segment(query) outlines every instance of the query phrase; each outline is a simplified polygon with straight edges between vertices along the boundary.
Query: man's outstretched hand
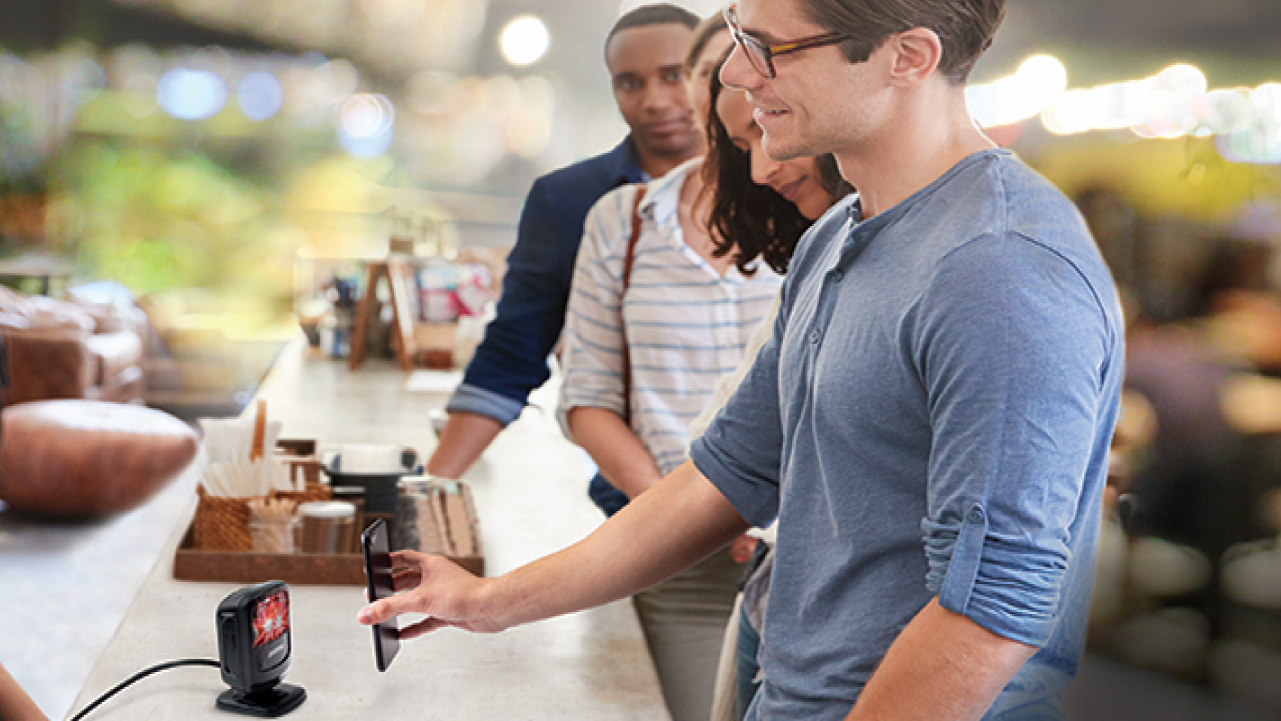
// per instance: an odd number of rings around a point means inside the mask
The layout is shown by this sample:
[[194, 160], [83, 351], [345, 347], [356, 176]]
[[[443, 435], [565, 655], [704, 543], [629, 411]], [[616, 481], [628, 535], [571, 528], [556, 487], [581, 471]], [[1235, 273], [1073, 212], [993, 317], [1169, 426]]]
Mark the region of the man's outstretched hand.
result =
[[425, 614], [428, 618], [401, 629], [400, 638], [411, 639], [440, 628], [453, 627], [488, 634], [519, 625], [591, 608], [625, 598], [665, 580], [721, 548], [748, 529], [746, 522], [713, 484], [688, 461], [582, 540], [557, 552], [495, 578], [478, 578], [445, 558], [410, 551], [392, 553], [394, 596], [366, 605], [357, 618], [364, 625], [385, 622], [403, 613]]
[[368, 604], [358, 613], [358, 621], [365, 625], [385, 622], [396, 616], [407, 613], [427, 614], [427, 619], [400, 629], [400, 639], [412, 639], [440, 628], [455, 627], [478, 633], [491, 633], [504, 630], [509, 625], [498, 621], [487, 611], [485, 600], [494, 580], [478, 578], [445, 558], [407, 550], [392, 553], [393, 581], [397, 595]]

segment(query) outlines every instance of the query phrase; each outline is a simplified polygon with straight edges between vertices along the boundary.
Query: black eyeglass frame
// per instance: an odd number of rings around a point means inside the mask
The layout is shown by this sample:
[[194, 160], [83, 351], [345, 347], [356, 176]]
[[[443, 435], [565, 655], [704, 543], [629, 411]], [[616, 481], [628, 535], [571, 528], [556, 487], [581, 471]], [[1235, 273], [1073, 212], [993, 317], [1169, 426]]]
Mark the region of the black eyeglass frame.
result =
[[771, 45], [743, 31], [737, 18], [737, 2], [723, 8], [723, 16], [733, 39], [743, 52], [753, 69], [767, 79], [775, 79], [777, 74], [773, 61], [774, 57], [790, 54], [807, 49], [832, 45], [853, 39], [849, 34], [835, 32], [801, 38]]

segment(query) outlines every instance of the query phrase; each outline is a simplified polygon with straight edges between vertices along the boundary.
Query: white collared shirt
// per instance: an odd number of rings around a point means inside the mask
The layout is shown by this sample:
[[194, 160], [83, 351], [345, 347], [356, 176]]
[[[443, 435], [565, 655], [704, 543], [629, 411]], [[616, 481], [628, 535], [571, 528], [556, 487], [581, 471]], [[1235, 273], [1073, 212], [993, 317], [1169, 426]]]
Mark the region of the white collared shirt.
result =
[[762, 262], [750, 278], [731, 265], [723, 277], [684, 241], [678, 218], [678, 201], [686, 177], [700, 168], [701, 160], [695, 158], [650, 184], [639, 211], [642, 221], [628, 292], [621, 298], [623, 266], [638, 185], [624, 186], [604, 195], [588, 213], [576, 263], [562, 340], [564, 376], [558, 414], [565, 430], [568, 410], [577, 407], [599, 407], [622, 413], [623, 402], [621, 333], [625, 330], [632, 365], [631, 426], [665, 475], [685, 460], [689, 425], [712, 397], [718, 379], [736, 368], [750, 334], [770, 309], [782, 279]]

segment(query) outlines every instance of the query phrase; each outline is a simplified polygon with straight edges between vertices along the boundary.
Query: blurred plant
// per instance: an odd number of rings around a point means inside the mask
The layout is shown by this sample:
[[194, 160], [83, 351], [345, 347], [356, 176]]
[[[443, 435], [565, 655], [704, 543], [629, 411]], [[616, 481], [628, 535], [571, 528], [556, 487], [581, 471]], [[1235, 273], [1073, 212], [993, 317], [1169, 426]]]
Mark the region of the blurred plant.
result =
[[40, 239], [44, 200], [44, 184], [38, 169], [41, 159], [34, 142], [31, 116], [21, 105], [0, 99], [0, 257], [16, 254]]
[[9, 191], [23, 188], [25, 183], [31, 183], [34, 178], [34, 172], [41, 159], [33, 141], [32, 124], [32, 117], [23, 107], [11, 102], [0, 102], [0, 190]]
[[139, 295], [181, 289], [200, 289], [221, 299], [227, 307], [265, 306], [286, 313], [290, 306], [293, 245], [281, 240], [280, 223], [266, 210], [279, 204], [272, 192], [254, 179], [223, 166], [206, 155], [189, 150], [162, 150], [151, 147], [116, 147], [96, 139], [70, 143], [52, 163], [53, 219], [59, 236], [52, 241], [91, 277], [118, 280]]

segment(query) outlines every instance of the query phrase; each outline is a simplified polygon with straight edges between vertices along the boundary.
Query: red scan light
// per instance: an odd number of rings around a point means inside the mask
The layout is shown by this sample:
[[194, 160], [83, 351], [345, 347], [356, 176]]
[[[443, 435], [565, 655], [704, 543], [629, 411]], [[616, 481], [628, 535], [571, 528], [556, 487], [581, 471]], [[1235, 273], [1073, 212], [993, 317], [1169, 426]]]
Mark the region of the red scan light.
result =
[[289, 630], [289, 601], [287, 593], [283, 591], [279, 591], [260, 600], [255, 610], [253, 625], [254, 629], [254, 635], [253, 646], [259, 646], [269, 643], [281, 637]]

